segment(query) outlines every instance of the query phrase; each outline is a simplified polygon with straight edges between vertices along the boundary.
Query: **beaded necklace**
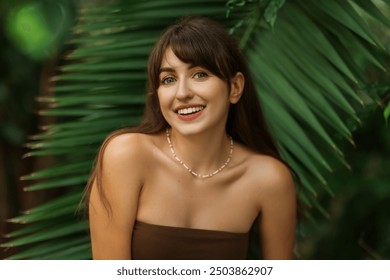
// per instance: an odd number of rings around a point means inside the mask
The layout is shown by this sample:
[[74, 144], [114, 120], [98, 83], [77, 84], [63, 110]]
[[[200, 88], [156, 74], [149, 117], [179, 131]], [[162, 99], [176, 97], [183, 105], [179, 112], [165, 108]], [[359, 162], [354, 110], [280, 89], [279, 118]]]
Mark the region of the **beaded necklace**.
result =
[[177, 155], [173, 147], [169, 132], [169, 130], [167, 127], [166, 131], [166, 135], [168, 144], [170, 148], [170, 150], [174, 158], [189, 172], [194, 176], [203, 179], [209, 178], [214, 176], [220, 172], [228, 165], [231, 160], [233, 152], [234, 147], [234, 143], [232, 138], [229, 134], [230, 142], [230, 151], [227, 159], [223, 165], [219, 168], [213, 172], [205, 175], [202, 175], [197, 173], [185, 164]]

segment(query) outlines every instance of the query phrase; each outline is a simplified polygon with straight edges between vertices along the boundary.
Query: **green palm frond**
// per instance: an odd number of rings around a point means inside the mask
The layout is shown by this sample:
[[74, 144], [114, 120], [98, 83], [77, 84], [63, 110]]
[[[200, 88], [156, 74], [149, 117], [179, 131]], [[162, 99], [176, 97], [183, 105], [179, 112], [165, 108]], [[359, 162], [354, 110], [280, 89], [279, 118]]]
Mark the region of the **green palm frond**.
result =
[[[325, 179], [334, 167], [330, 162], [337, 161], [348, 166], [342, 152], [338, 147], [336, 139], [342, 137], [353, 144], [349, 122], [359, 122], [355, 110], [364, 104], [359, 92], [366, 92], [370, 85], [365, 77], [366, 66], [371, 66], [382, 72], [389, 72], [389, 60], [385, 48], [366, 22], [368, 16], [377, 24], [390, 26], [390, 20], [370, 1], [363, 0], [347, 1], [269, 1], [175, 0], [151, 1], [120, 1], [102, 6], [79, 9], [79, 22], [73, 27], [73, 35], [69, 43], [77, 47], [65, 56], [66, 64], [60, 67], [58, 75], [52, 78], [54, 97], [39, 100], [49, 108], [39, 113], [43, 116], [55, 116], [58, 120], [55, 124], [49, 125], [27, 145], [32, 149], [26, 156], [53, 156], [58, 159], [54, 165], [22, 178], [33, 181], [28, 190], [64, 188], [66, 195], [26, 212], [22, 216], [11, 219], [11, 222], [29, 224], [22, 229], [9, 234], [10, 241], [0, 246], [5, 247], [20, 246], [30, 244], [35, 246], [11, 257], [15, 259], [25, 258], [36, 259], [82, 259], [91, 257], [87, 223], [75, 214], [97, 150], [106, 135], [118, 128], [137, 124], [142, 114], [145, 98], [146, 64], [149, 52], [164, 27], [186, 15], [198, 15], [209, 16], [223, 23], [239, 40], [248, 59], [267, 119], [284, 157], [302, 179], [302, 190], [299, 194], [303, 203], [326, 214], [316, 199], [317, 192], [324, 187], [331, 194], [331, 190]], [[374, 94], [371, 99], [379, 100]]]

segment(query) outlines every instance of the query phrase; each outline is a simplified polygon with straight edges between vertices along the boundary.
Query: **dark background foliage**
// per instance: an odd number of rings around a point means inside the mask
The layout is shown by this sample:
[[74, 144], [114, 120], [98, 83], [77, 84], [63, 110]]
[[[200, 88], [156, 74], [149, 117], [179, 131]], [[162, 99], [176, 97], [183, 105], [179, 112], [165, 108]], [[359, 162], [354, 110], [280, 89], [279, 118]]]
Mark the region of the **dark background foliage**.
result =
[[[12, 20], [11, 13], [17, 7], [27, 7], [28, 16], [42, 17], [41, 13], [36, 15], [36, 6], [45, 8], [44, 15], [51, 15], [51, 20], [56, 21], [55, 17], [58, 16], [58, 8], [53, 1], [1, 1], [0, 6], [0, 221], [1, 243], [5, 242], [5, 238], [9, 232], [22, 228], [22, 225], [14, 224], [6, 221], [25, 211], [61, 195], [62, 190], [50, 190], [31, 192], [26, 192], [25, 188], [30, 184], [20, 179], [21, 177], [34, 171], [42, 169], [51, 165], [53, 160], [49, 157], [24, 157], [29, 151], [26, 145], [32, 135], [38, 134], [41, 127], [55, 122], [55, 118], [42, 118], [37, 113], [44, 107], [36, 101], [39, 96], [52, 96], [49, 83], [50, 77], [55, 74], [56, 68], [61, 63], [60, 58], [69, 46], [63, 44], [74, 21], [75, 11], [75, 4], [71, 1], [67, 1], [63, 16], [67, 19], [59, 20], [53, 27], [60, 29], [58, 38], [45, 44], [38, 38], [30, 49], [22, 47], [31, 43], [28, 36], [26, 41], [22, 42], [8, 29], [9, 20]], [[18, 249], [10, 248], [0, 250], [0, 259], [18, 252]], [[53, 25], [49, 22], [44, 22], [48, 27]], [[52, 36], [51, 31], [48, 36]]]
[[384, 122], [382, 109], [372, 108], [362, 113], [362, 125], [354, 131], [355, 147], [345, 143], [340, 144], [351, 167], [351, 171], [345, 168], [336, 169], [334, 173], [328, 175], [329, 184], [334, 192], [334, 197], [330, 196], [326, 193], [319, 194], [318, 200], [328, 211], [330, 217], [326, 218], [316, 215], [316, 222], [302, 222], [300, 228], [299, 257], [305, 259], [390, 259], [390, 221], [388, 213], [390, 209], [390, 159], [390, 139], [389, 128]]

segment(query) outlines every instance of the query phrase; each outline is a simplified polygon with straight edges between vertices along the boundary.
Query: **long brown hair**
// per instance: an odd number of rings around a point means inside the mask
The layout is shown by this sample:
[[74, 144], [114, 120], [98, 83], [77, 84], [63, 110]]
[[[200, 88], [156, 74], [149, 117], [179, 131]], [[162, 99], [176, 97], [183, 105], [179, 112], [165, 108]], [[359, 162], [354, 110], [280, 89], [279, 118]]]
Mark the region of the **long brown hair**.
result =
[[148, 64], [148, 75], [147, 94], [144, 117], [140, 125], [136, 127], [121, 129], [109, 135], [102, 145], [89, 181], [86, 188], [86, 203], [88, 203], [90, 193], [93, 182], [96, 182], [102, 202], [110, 209], [102, 187], [101, 179], [102, 165], [102, 155], [109, 141], [120, 134], [134, 132], [148, 134], [163, 132], [168, 125], [161, 112], [157, 92], [160, 83], [159, 78], [160, 69], [163, 57], [168, 47], [172, 49], [175, 55], [182, 61], [192, 65], [204, 67], [220, 78], [226, 81], [229, 86], [229, 81], [240, 71], [245, 77], [244, 91], [239, 101], [230, 107], [226, 128], [227, 133], [232, 136], [234, 140], [239, 142], [258, 153], [269, 155], [282, 161], [272, 136], [267, 127], [252, 78], [244, 56], [240, 50], [237, 42], [234, 37], [229, 34], [226, 29], [211, 19], [203, 17], [187, 17], [166, 29], [155, 45], [149, 57]]

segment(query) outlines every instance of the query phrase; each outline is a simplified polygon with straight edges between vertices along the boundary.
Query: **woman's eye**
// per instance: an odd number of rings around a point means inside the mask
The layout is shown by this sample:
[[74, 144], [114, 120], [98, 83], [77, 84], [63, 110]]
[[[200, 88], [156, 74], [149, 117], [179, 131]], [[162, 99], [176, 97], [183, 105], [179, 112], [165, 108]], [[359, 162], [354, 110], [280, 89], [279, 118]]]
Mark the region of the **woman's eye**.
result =
[[169, 84], [174, 82], [176, 80], [172, 77], [167, 77], [163, 79], [162, 79], [161, 83], [165, 85]]
[[195, 73], [194, 77], [197, 78], [203, 78], [207, 77], [207, 74], [204, 72], [199, 72]]

